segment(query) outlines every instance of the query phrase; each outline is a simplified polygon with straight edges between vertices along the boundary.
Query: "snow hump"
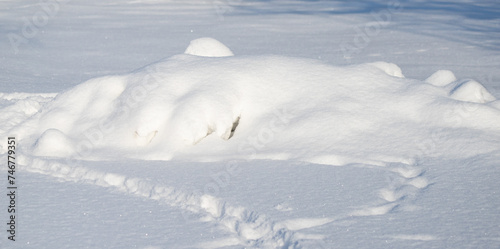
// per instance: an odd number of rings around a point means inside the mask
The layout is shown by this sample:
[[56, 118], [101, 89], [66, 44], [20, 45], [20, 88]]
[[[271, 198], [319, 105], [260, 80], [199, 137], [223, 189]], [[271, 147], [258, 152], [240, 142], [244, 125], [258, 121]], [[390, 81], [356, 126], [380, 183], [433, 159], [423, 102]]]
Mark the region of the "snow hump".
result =
[[[455, 79], [451, 72], [439, 71], [426, 81], [405, 78], [399, 66], [386, 62], [367, 63], [340, 67], [316, 60], [272, 55], [234, 56], [228, 48], [212, 38], [201, 38], [191, 42], [185, 54], [176, 55], [127, 74], [105, 76], [89, 80], [55, 96], [31, 96], [28, 103], [8, 99], [16, 96], [0, 96], [0, 101], [10, 105], [2, 113], [12, 122], [0, 129], [0, 139], [11, 134], [23, 134], [24, 151], [39, 156], [85, 159], [108, 159], [112, 156], [151, 160], [164, 160], [181, 159], [212, 161], [233, 158], [245, 160], [251, 158], [279, 160], [296, 160], [335, 165], [344, 165], [355, 162], [376, 164], [381, 161], [408, 161], [408, 155], [420, 153], [422, 145], [414, 141], [424, 141], [433, 134], [434, 127], [452, 127], [439, 142], [444, 144], [438, 152], [451, 156], [463, 155], [464, 151], [448, 150], [461, 141], [444, 139], [450, 137], [462, 138], [464, 130], [471, 129], [470, 137], [479, 130], [500, 132], [500, 112], [488, 104], [495, 99], [479, 82], [467, 80], [439, 87]], [[464, 144], [472, 146], [466, 151], [474, 151], [476, 144], [467, 140]], [[0, 144], [0, 153], [6, 150]], [[390, 157], [386, 156], [387, 151], [392, 151]]]
[[222, 43], [215, 39], [207, 37], [192, 40], [187, 48], [184, 53], [187, 54], [205, 57], [221, 57], [232, 56], [234, 55], [232, 51]]
[[381, 70], [386, 73], [386, 74], [391, 76], [400, 78], [404, 78], [404, 76], [400, 67], [395, 64], [391, 63], [384, 62], [382, 61], [377, 61], [379, 62], [368, 63], [371, 65]]
[[450, 91], [450, 97], [457, 100], [478, 103], [485, 103], [490, 102], [496, 100], [496, 98], [488, 92], [484, 86], [476, 81], [472, 80], [468, 80], [459, 83]]
[[445, 86], [451, 83], [456, 81], [457, 79], [453, 73], [454, 72], [452, 72], [448, 70], [438, 70], [424, 81], [435, 86]]

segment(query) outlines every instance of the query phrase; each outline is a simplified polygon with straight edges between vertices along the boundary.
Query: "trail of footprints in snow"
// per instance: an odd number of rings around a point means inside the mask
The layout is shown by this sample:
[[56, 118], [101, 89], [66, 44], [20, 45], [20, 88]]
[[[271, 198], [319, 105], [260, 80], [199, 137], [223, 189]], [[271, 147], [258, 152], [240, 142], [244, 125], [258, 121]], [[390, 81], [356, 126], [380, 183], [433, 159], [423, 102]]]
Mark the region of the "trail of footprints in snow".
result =
[[[114, 189], [124, 193], [159, 201], [166, 204], [179, 209], [185, 213], [190, 213], [197, 217], [203, 217], [202, 220], [213, 222], [231, 233], [234, 238], [226, 239], [224, 243], [260, 248], [302, 248], [298, 242], [302, 237], [293, 231], [325, 224], [335, 221], [335, 219], [307, 219], [307, 222], [294, 220], [281, 222], [275, 222], [262, 215], [239, 206], [233, 206], [215, 197], [208, 195], [197, 196], [180, 190], [144, 179], [111, 173], [102, 172], [79, 166], [69, 166], [61, 163], [45, 160], [25, 157], [20, 160], [28, 171], [47, 175], [67, 181], [78, 182]], [[362, 216], [383, 215], [389, 213], [408, 199], [429, 186], [428, 180], [423, 176], [425, 172], [418, 167], [400, 163], [390, 165], [387, 169], [395, 176], [386, 187], [378, 191], [379, 197], [384, 201], [376, 205], [352, 212], [349, 216]], [[318, 244], [323, 239], [319, 238]]]
[[62, 180], [89, 184], [117, 190], [123, 193], [159, 201], [173, 207], [181, 209], [181, 211], [194, 213], [196, 217], [202, 216], [204, 221], [213, 222], [231, 233], [233, 237], [220, 242], [229, 245], [243, 245], [248, 248], [272, 248], [295, 249], [302, 248], [297, 241], [301, 238], [296, 238], [295, 233], [262, 215], [239, 206], [232, 206], [217, 198], [209, 195], [198, 196], [184, 192], [174, 188], [136, 177], [127, 177], [119, 174], [102, 172], [79, 166], [70, 166], [60, 163], [36, 158], [20, 157], [19, 162], [27, 171], [51, 176]]
[[352, 212], [351, 216], [361, 216], [384, 215], [401, 206], [403, 202], [429, 186], [429, 181], [423, 176], [425, 171], [418, 167], [401, 163], [389, 165], [388, 171], [395, 173], [396, 177], [391, 181], [389, 185], [379, 191], [379, 196], [384, 201], [380, 204]]

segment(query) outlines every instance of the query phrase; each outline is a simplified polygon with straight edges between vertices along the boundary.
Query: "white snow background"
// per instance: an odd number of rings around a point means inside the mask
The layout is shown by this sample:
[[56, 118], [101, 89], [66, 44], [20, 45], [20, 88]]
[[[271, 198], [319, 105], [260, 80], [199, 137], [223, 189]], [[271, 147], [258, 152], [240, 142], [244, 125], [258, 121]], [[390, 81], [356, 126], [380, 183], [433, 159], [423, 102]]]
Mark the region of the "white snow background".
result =
[[[1, 248], [419, 248], [500, 248], [500, 100], [500, 5], [495, 1], [256, 1], [228, 0], [206, 1], [43, 1], [1, 1], [0, 21], [0, 148], [4, 193], [0, 195]], [[16, 241], [8, 241], [7, 137], [16, 136], [16, 185]]]

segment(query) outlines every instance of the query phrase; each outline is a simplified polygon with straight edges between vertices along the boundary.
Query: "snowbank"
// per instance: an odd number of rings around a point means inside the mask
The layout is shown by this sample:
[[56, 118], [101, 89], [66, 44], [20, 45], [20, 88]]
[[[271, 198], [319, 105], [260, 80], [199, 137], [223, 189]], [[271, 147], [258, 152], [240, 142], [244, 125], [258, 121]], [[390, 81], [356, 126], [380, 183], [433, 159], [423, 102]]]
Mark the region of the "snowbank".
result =
[[381, 164], [394, 161], [408, 163], [423, 154], [432, 153], [461, 157], [479, 150], [489, 150], [490, 146], [485, 138], [500, 131], [500, 113], [498, 101], [477, 81], [458, 81], [451, 71], [439, 71], [424, 81], [406, 79], [398, 66], [390, 63], [380, 62], [340, 67], [333, 66], [315, 60], [275, 56], [234, 56], [226, 46], [210, 37], [192, 41], [184, 54], [174, 56], [124, 75], [113, 75], [92, 79], [57, 95], [48, 102], [44, 99], [31, 98], [33, 110], [17, 107], [21, 100], [13, 101], [2, 95], [2, 101], [8, 102], [2, 111], [10, 108], [23, 113], [24, 118], [1, 132], [3, 137], [18, 133], [26, 152], [39, 156], [94, 159], [107, 159], [115, 157], [168, 160], [172, 158], [209, 161], [231, 158], [294, 159], [326, 164], [341, 165], [354, 162]]

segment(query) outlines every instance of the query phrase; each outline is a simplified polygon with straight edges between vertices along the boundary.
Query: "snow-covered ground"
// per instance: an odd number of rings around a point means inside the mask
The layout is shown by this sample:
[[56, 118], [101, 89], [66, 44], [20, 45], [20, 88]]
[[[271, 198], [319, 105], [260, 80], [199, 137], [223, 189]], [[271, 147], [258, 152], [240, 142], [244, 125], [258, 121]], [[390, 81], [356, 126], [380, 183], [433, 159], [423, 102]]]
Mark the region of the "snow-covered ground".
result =
[[[24, 1], [1, 1], [0, 148], [4, 194], [0, 195], [2, 230], [0, 248], [495, 248], [500, 247], [500, 73], [500, 5], [494, 1], [246, 1], [241, 0], [189, 1]], [[15, 152], [16, 171], [8, 172], [8, 155]], [[8, 240], [12, 219], [15, 223], [15, 241]], [[15, 137], [16, 147], [8, 147], [9, 137]], [[9, 210], [15, 201], [15, 214]], [[10, 185], [8, 176], [16, 177]]]

